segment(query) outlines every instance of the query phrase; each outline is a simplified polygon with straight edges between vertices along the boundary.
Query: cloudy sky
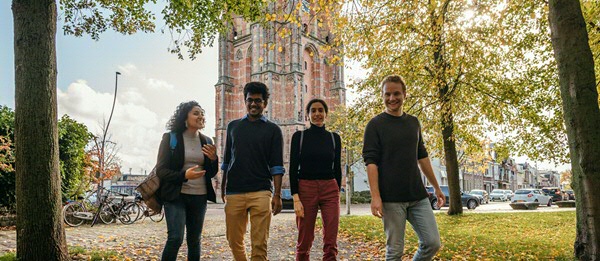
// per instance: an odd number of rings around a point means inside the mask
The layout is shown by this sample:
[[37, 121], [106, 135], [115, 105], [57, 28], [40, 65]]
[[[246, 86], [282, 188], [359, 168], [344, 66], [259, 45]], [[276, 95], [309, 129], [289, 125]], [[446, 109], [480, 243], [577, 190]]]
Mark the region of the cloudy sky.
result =
[[[125, 173], [132, 167], [134, 173], [139, 173], [141, 169], [151, 169], [155, 161], [158, 145], [168, 119], [180, 102], [192, 100], [198, 101], [207, 112], [207, 129], [203, 131], [210, 136], [214, 136], [215, 118], [214, 85], [217, 81], [217, 48], [207, 48], [195, 61], [181, 60], [167, 51], [170, 41], [170, 36], [161, 34], [138, 34], [125, 36], [111, 32], [102, 33], [100, 41], [96, 42], [87, 37], [79, 38], [63, 35], [59, 21], [57, 37], [58, 89], [58, 117], [66, 114], [83, 123], [94, 133], [100, 133], [100, 126], [103, 119], [108, 119], [112, 103], [115, 84], [115, 72], [119, 70], [117, 101], [109, 130], [120, 147], [120, 155]], [[0, 1], [0, 81], [0, 104], [14, 109], [14, 80], [13, 25], [11, 7], [11, 1]]]
[[[112, 104], [115, 84], [115, 72], [119, 70], [117, 101], [109, 130], [112, 135], [112, 140], [120, 145], [119, 156], [122, 160], [122, 171], [128, 173], [131, 167], [133, 174], [151, 170], [155, 162], [158, 147], [162, 133], [166, 131], [165, 125], [179, 103], [191, 100], [197, 100], [205, 110], [207, 116], [205, 134], [214, 137], [215, 115], [215, 91], [214, 86], [218, 77], [218, 45], [205, 49], [194, 61], [178, 59], [176, 55], [169, 53], [167, 49], [171, 41], [170, 35], [158, 33], [148, 34], [140, 33], [126, 36], [110, 31], [103, 33], [97, 42], [85, 37], [65, 36], [62, 32], [61, 14], [59, 10], [57, 33], [57, 56], [58, 74], [57, 83], [58, 117], [67, 114], [72, 118], [85, 124], [92, 133], [99, 134], [102, 121], [108, 118]], [[0, 104], [14, 109], [14, 65], [13, 42], [13, 20], [10, 1], [0, 1], [0, 83]], [[159, 18], [156, 28], [163, 28]], [[348, 73], [345, 75], [357, 75], [357, 73]], [[362, 70], [355, 71], [365, 74]]]

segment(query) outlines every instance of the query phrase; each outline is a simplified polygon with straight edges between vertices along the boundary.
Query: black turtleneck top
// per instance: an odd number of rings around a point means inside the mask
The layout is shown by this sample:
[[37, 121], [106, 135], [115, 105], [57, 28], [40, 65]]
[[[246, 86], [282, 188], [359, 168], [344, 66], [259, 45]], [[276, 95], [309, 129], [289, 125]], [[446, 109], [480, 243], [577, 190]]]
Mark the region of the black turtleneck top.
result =
[[293, 134], [291, 142], [290, 159], [290, 183], [292, 195], [298, 193], [298, 179], [313, 180], [319, 180], [336, 179], [339, 189], [341, 185], [341, 164], [340, 160], [341, 150], [341, 138], [337, 133], [333, 133], [335, 141], [335, 151], [332, 138], [330, 132], [326, 130], [325, 126], [321, 127], [311, 124], [310, 128], [304, 131], [301, 152], [300, 154], [300, 147], [301, 131], [297, 131]]

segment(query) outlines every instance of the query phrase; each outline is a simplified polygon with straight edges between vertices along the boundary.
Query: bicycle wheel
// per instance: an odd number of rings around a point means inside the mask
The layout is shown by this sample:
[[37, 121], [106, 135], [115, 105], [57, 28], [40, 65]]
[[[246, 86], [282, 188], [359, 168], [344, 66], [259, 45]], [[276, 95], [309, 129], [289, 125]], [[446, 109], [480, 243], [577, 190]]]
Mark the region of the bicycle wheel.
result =
[[131, 224], [138, 220], [141, 213], [139, 205], [133, 202], [130, 202], [125, 204], [122, 208], [119, 213], [119, 221], [124, 224]]
[[149, 218], [153, 221], [155, 222], [159, 222], [163, 220], [164, 218], [164, 207], [159, 214], [155, 212], [151, 213], [150, 214]]
[[143, 220], [145, 217], [145, 211], [147, 210], [144, 204], [143, 204], [139, 202], [135, 202], [136, 206], [137, 205], [139, 209], [139, 214], [136, 221], [139, 220]]
[[109, 205], [103, 205], [100, 211], [99, 216], [101, 220], [104, 224], [109, 224], [115, 221], [115, 218]]
[[72, 227], [76, 227], [81, 225], [84, 221], [84, 220], [79, 218], [73, 215], [77, 212], [84, 212], [85, 210], [80, 203], [76, 202], [71, 202], [63, 207], [63, 219], [66, 224]]
[[148, 213], [149, 209], [145, 206], [146, 205], [138, 202], [137, 204], [140, 206], [140, 211], [141, 213], [138, 219], [143, 221], [147, 217], [149, 212]]

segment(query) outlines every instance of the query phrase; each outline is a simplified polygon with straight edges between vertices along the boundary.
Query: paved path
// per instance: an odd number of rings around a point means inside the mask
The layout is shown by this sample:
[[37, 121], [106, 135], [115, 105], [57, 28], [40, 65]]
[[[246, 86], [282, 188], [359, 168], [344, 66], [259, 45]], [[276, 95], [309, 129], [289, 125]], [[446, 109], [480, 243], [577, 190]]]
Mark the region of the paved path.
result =
[[[164, 221], [156, 223], [147, 219], [130, 225], [124, 225], [117, 223], [106, 225], [101, 224], [93, 227], [86, 223], [76, 228], [66, 227], [67, 242], [70, 247], [79, 246], [88, 249], [113, 250], [132, 260], [159, 260], [166, 237], [166, 225]], [[210, 205], [206, 216], [202, 239], [202, 260], [233, 260], [225, 235], [225, 229], [222, 205]], [[270, 260], [294, 260], [295, 244], [296, 238], [295, 215], [290, 209], [283, 212], [273, 217], [271, 224], [268, 255]], [[355, 251], [355, 247], [377, 247], [360, 244], [354, 244], [341, 237], [338, 242], [339, 256], [340, 260], [369, 260], [367, 253], [372, 251]], [[15, 251], [16, 246], [15, 237], [16, 231], [0, 231], [0, 257], [4, 252]], [[312, 259], [320, 259], [322, 252], [322, 242], [321, 233], [319, 229], [316, 234], [311, 254]], [[180, 260], [184, 260], [187, 249], [185, 241], [180, 250]], [[245, 237], [246, 239], [247, 253], [250, 254], [249, 231]], [[364, 209], [359, 212], [364, 214]]]
[[[123, 225], [119, 223], [107, 225], [98, 225], [93, 228], [86, 224], [76, 228], [66, 227], [67, 242], [69, 246], [78, 246], [88, 249], [113, 250], [132, 260], [158, 260], [166, 239], [166, 222], [155, 223], [147, 219], [132, 225]], [[222, 204], [209, 204], [202, 239], [202, 260], [233, 260], [225, 236], [225, 229]], [[294, 260], [295, 242], [296, 238], [295, 215], [291, 210], [285, 210], [280, 214], [272, 218], [268, 250], [269, 260]], [[367, 242], [352, 242], [341, 236], [338, 241], [339, 260], [381, 260], [381, 256], [375, 255], [383, 253], [383, 246], [372, 245]], [[475, 210], [464, 209], [465, 213], [516, 212], [524, 212], [511, 210], [507, 202], [495, 202], [490, 204], [480, 206]], [[14, 230], [0, 231], [0, 257], [4, 252], [13, 251], [16, 247], [15, 238], [16, 234]], [[311, 254], [312, 260], [319, 260], [321, 256], [322, 241], [320, 229], [316, 234]], [[370, 208], [368, 204], [362, 205], [353, 205], [351, 213], [355, 215], [370, 215]], [[540, 207], [537, 211], [571, 211], [575, 209], [564, 209], [554, 206], [550, 207]], [[185, 242], [180, 250], [180, 260], [185, 260], [186, 247]], [[248, 233], [246, 237], [247, 252], [250, 253]], [[346, 213], [345, 206], [342, 206], [341, 214]], [[442, 208], [439, 212], [446, 212], [448, 208]]]

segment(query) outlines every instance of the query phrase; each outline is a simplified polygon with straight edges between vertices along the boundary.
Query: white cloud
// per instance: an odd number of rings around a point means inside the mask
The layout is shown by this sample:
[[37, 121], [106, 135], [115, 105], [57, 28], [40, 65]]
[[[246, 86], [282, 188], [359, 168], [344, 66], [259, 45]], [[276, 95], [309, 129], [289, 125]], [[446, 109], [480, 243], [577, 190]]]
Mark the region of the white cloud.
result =
[[[118, 66], [121, 73], [118, 80], [118, 90], [114, 113], [109, 128], [109, 132], [112, 136], [112, 140], [116, 142], [120, 148], [119, 155], [122, 161], [122, 171], [128, 172], [131, 167], [133, 173], [138, 173], [143, 169], [148, 171], [152, 169], [155, 163], [160, 139], [165, 131], [165, 125], [179, 103], [193, 99], [202, 91], [195, 87], [177, 86], [157, 77], [151, 78], [132, 64]], [[92, 133], [100, 134], [103, 119], [108, 120], [113, 100], [113, 92], [99, 92], [97, 87], [83, 80], [77, 80], [69, 85], [65, 92], [58, 88], [58, 107], [59, 115], [67, 114], [72, 118], [86, 125]], [[212, 126], [214, 126], [214, 117], [210, 117], [214, 112], [214, 89], [212, 95], [204, 98], [208, 100], [197, 100], [203, 105], [208, 105], [207, 112], [207, 134], [213, 136]]]

